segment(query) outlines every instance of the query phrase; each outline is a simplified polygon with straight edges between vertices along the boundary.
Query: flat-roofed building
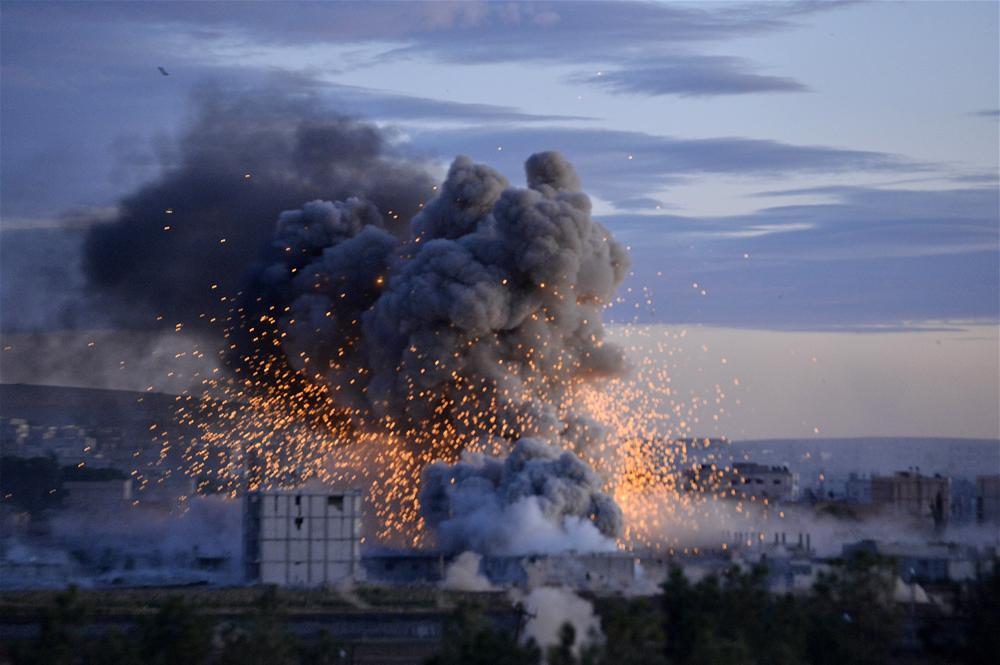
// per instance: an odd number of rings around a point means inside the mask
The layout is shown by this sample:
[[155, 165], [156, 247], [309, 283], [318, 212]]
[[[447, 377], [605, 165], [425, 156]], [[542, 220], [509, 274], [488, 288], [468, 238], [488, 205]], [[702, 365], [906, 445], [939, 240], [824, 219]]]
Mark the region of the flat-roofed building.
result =
[[759, 500], [767, 499], [776, 502], [793, 500], [798, 495], [798, 487], [797, 478], [786, 465], [768, 465], [749, 462], [741, 462], [733, 465], [737, 480], [736, 488], [738, 496], [753, 497]]
[[900, 471], [890, 476], [873, 476], [871, 480], [871, 490], [872, 502], [883, 510], [920, 519], [931, 519], [937, 524], [943, 524], [950, 513], [950, 479], [939, 475], [929, 476], [916, 471]]
[[326, 488], [313, 486], [294, 490], [249, 491], [244, 500], [244, 555], [245, 575], [248, 582], [296, 586], [321, 586], [359, 577], [362, 501], [360, 492], [338, 492]]
[[719, 466], [715, 464], [696, 464], [684, 470], [682, 487], [686, 491], [708, 493], [724, 498], [763, 500], [770, 502], [778, 502], [794, 500], [798, 494], [798, 478], [786, 465], [768, 465], [751, 462], [739, 462], [729, 466]]
[[905, 583], [910, 583], [917, 579], [925, 582], [966, 581], [976, 578], [980, 558], [988, 561], [989, 553], [985, 550], [981, 552], [974, 547], [951, 543], [914, 543], [884, 542], [868, 539], [854, 543], [843, 544], [841, 554], [845, 557], [855, 556], [858, 552], [866, 552], [887, 558], [895, 565], [897, 573]]

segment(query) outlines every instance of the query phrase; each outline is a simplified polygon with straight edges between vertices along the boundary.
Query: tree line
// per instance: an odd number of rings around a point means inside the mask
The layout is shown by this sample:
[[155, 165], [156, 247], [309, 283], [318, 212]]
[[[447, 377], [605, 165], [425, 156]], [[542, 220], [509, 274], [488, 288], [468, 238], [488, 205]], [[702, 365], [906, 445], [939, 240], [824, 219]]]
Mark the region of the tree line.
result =
[[[895, 579], [890, 563], [865, 554], [836, 564], [830, 573], [820, 575], [808, 594], [771, 594], [765, 568], [731, 570], [692, 581], [678, 568], [673, 568], [658, 595], [638, 598], [617, 597], [593, 599], [603, 627], [599, 640], [583, 640], [569, 624], [563, 626], [558, 643], [544, 648], [496, 625], [474, 601], [459, 603], [447, 620], [437, 654], [426, 661], [426, 665], [868, 665], [887, 663], [966, 663], [970, 665], [993, 663], [1000, 646], [1000, 576], [996, 568], [970, 585], [955, 589], [952, 613], [926, 617], [914, 625], [909, 607], [893, 599]], [[89, 631], [95, 615], [74, 588], [58, 594], [43, 615], [36, 639], [9, 646], [12, 665], [328, 665], [354, 662], [353, 645], [339, 643], [323, 632], [305, 639], [293, 633], [274, 589], [264, 590], [251, 612], [241, 622], [219, 621], [180, 598], [172, 598], [136, 622], [130, 630]]]

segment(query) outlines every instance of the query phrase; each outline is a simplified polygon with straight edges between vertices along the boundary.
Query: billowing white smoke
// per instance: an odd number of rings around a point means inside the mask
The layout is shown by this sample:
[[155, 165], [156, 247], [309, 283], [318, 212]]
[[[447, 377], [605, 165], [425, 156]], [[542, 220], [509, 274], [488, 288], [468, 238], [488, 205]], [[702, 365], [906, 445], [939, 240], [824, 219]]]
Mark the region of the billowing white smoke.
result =
[[422, 514], [436, 534], [439, 547], [449, 551], [471, 550], [492, 555], [512, 555], [577, 551], [611, 551], [615, 549], [614, 539], [621, 531], [621, 511], [611, 498], [602, 491], [599, 479], [592, 469], [572, 453], [550, 446], [540, 439], [526, 438], [518, 441], [505, 460], [482, 455], [467, 455], [466, 460], [453, 465], [433, 464], [425, 469], [420, 497]]
[[481, 573], [479, 569], [482, 559], [481, 555], [467, 550], [455, 558], [446, 570], [444, 578], [441, 583], [441, 587], [447, 590], [473, 592], [491, 591], [495, 588], [486, 576]]
[[567, 589], [559, 587], [538, 587], [519, 600], [529, 617], [523, 635], [523, 640], [533, 639], [544, 650], [559, 643], [561, 628], [568, 623], [573, 627], [575, 632], [574, 652], [578, 655], [583, 648], [592, 644], [603, 642], [600, 621], [590, 603]]

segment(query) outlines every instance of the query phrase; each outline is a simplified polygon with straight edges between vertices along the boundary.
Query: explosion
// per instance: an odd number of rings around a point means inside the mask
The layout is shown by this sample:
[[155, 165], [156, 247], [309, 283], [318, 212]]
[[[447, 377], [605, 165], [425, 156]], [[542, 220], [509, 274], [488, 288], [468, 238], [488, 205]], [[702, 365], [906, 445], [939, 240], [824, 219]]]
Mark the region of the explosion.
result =
[[[602, 428], [571, 410], [571, 396], [590, 380], [619, 374], [624, 367], [622, 350], [605, 342], [600, 310], [609, 303], [628, 266], [624, 249], [590, 215], [590, 204], [572, 167], [557, 153], [539, 153], [526, 161], [528, 189], [511, 188], [499, 173], [462, 157], [455, 160], [438, 194], [413, 218], [409, 238], [394, 237], [376, 205], [356, 197], [343, 202], [315, 201], [280, 215], [273, 239], [250, 278], [227, 325], [228, 364], [234, 371], [221, 406], [207, 399], [210, 409], [231, 409], [242, 446], [236, 459], [225, 459], [225, 469], [250, 468], [250, 487], [326, 473], [330, 447], [345, 447], [348, 467], [387, 469], [385, 516], [393, 512], [409, 523], [418, 509], [411, 478], [432, 461], [452, 462], [467, 449], [503, 451], [510, 442], [540, 436], [538, 446], [521, 445], [519, 450], [540, 450], [542, 439], [566, 449], [584, 449]], [[606, 517], [605, 535], [619, 536], [618, 518]], [[376, 459], [357, 465], [352, 453], [363, 450]], [[197, 451], [207, 467], [212, 445]], [[215, 444], [215, 435], [207, 426], [205, 440]], [[270, 422], [260, 428], [259, 412]], [[201, 414], [194, 424], [212, 422]]]
[[[178, 396], [177, 429], [162, 435], [164, 457], [181, 450], [186, 472], [198, 479], [198, 491], [236, 494], [246, 488], [293, 486], [314, 477], [332, 485], [367, 488], [377, 522], [371, 532], [381, 543], [479, 549], [486, 552], [523, 551], [527, 546], [514, 533], [540, 532], [532, 523], [552, 525], [548, 549], [613, 547], [617, 538], [644, 544], [670, 515], [685, 509], [672, 474], [687, 452], [675, 439], [687, 434], [703, 404], [678, 405], [663, 366], [649, 357], [627, 364], [625, 348], [609, 341], [601, 318], [630, 267], [626, 251], [591, 214], [591, 205], [572, 166], [558, 152], [537, 153], [525, 162], [527, 188], [513, 187], [495, 170], [458, 156], [440, 187], [429, 187], [430, 198], [400, 201], [401, 193], [421, 191], [421, 171], [382, 154], [372, 134], [345, 121], [322, 127], [310, 115], [290, 138], [277, 131], [271, 142], [299, 173], [294, 193], [316, 192], [324, 174], [343, 200], [316, 200], [273, 214], [272, 232], [237, 292], [226, 296], [213, 275], [209, 295], [190, 296], [204, 308], [197, 325], [222, 332], [221, 365], [198, 391]], [[205, 174], [204, 158], [229, 168], [229, 160], [193, 142], [179, 169], [126, 201], [118, 223], [95, 229], [88, 244], [91, 263], [150, 224], [146, 218], [183, 189], [196, 224], [185, 224], [181, 205], [171, 204], [171, 229], [201, 242], [222, 207], [218, 194], [204, 187], [191, 194], [182, 183]], [[260, 216], [290, 195], [280, 187], [288, 172], [276, 167], [245, 180], [266, 191], [281, 190], [274, 202], [258, 192], [234, 206], [248, 215], [247, 233], [229, 230], [241, 252], [261, 230]], [[179, 310], [183, 294], [141, 286], [101, 266], [90, 277], [112, 291], [136, 293], [159, 309]], [[326, 164], [315, 151], [318, 143], [356, 153], [356, 161], [335, 153]], [[507, 522], [506, 533], [478, 533], [485, 514], [494, 522]], [[194, 136], [218, 136], [210, 117], [195, 128]], [[254, 146], [262, 128], [242, 137], [229, 118], [224, 127]], [[209, 241], [212, 253], [188, 242], [210, 264], [221, 243]], [[224, 272], [241, 261], [230, 258], [219, 265]]]

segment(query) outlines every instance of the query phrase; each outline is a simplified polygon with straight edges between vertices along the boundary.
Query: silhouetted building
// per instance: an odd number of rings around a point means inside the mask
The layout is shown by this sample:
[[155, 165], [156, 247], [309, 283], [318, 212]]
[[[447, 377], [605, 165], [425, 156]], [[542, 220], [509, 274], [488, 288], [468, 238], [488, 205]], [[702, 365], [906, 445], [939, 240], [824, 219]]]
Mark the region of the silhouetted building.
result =
[[872, 502], [872, 483], [870, 478], [864, 477], [856, 473], [850, 473], [845, 485], [845, 500], [851, 503], [867, 504]]
[[976, 480], [976, 516], [978, 522], [1000, 524], [1000, 474], [979, 476]]

